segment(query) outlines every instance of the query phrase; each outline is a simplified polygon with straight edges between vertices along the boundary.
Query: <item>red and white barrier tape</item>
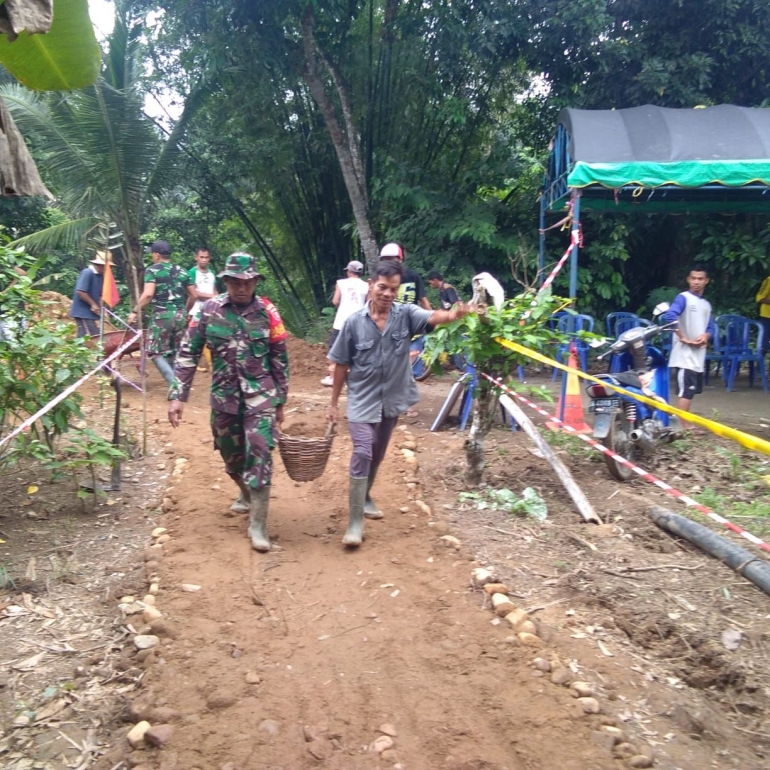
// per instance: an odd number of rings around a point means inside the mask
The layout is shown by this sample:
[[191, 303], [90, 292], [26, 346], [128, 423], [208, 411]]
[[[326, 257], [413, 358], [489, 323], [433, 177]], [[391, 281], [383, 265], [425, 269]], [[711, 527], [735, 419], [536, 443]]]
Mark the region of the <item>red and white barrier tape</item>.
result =
[[112, 361], [120, 355], [129, 347], [141, 337], [141, 332], [139, 332], [91, 371], [85, 375], [79, 380], [67, 388], [44, 406], [36, 413], [24, 421], [6, 436], [0, 440], [0, 447], [31, 426], [37, 420], [49, 411]]
[[573, 250], [578, 245], [579, 239], [579, 230], [575, 227], [571, 232], [571, 240], [570, 244], [562, 257], [545, 280], [538, 291], [538, 293], [542, 293], [550, 287]]
[[643, 469], [617, 454], [594, 439], [579, 432], [525, 397], [484, 373], [479, 373], [483, 377], [508, 394], [531, 408], [558, 425], [566, 432], [576, 436], [593, 448], [599, 451], [632, 470], [641, 478], [653, 484], [689, 507], [693, 508], [712, 520], [740, 536], [766, 552], [770, 553], [770, 545], [761, 539], [721, 516]]
[[[539, 289], [536, 295], [539, 295], [549, 288], [557, 276], [563, 266], [569, 257], [572, 251], [578, 244], [580, 240], [579, 230], [576, 228], [571, 231], [571, 240], [570, 244], [563, 255], [552, 270]], [[534, 299], [531, 304], [531, 307], [522, 314], [521, 321], [522, 326], [526, 319], [531, 315], [532, 311], [537, 304], [537, 299]]]

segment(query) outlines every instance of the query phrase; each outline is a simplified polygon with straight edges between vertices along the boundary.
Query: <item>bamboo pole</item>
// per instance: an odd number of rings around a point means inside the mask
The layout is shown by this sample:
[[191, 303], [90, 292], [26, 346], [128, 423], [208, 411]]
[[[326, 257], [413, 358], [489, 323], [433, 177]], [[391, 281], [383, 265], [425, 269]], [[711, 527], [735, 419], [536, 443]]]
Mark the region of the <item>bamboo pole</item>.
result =
[[524, 430], [550, 464], [559, 479], [573, 501], [579, 513], [586, 522], [601, 524], [601, 520], [579, 486], [575, 481], [568, 469], [539, 432], [534, 424], [522, 409], [508, 396], [504, 394], [499, 397], [499, 402], [505, 409]]
[[143, 456], [147, 456], [147, 391], [146, 378], [147, 358], [146, 354], [143, 318], [142, 312], [138, 308], [139, 293], [138, 273], [133, 260], [129, 259], [129, 261], [134, 281], [134, 288], [136, 295], [134, 299], [134, 305], [137, 309], [137, 331], [141, 332], [140, 341], [140, 380], [142, 396], [142, 452]]

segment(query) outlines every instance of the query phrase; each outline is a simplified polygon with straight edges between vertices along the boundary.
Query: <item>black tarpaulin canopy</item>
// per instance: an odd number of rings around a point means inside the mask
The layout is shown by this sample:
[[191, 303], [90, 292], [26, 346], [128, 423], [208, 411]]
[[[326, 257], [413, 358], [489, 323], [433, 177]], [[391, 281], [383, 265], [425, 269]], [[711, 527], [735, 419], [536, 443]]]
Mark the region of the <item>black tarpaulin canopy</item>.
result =
[[673, 109], [647, 105], [623, 110], [583, 110], [567, 108], [561, 111], [545, 181], [545, 206], [551, 210], [563, 208], [571, 191], [580, 190], [582, 210], [707, 211], [770, 210], [770, 109], [750, 108], [727, 105], [697, 109]]

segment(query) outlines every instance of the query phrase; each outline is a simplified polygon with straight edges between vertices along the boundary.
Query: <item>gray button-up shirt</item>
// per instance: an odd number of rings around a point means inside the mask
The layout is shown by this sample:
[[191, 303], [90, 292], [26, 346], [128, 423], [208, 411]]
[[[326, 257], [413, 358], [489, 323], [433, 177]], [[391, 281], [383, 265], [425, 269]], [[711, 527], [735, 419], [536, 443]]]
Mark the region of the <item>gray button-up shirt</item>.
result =
[[363, 309], [352, 314], [346, 321], [328, 355], [329, 360], [349, 367], [347, 383], [348, 391], [347, 417], [350, 422], [378, 423], [384, 417], [397, 417], [420, 399], [412, 373], [409, 352], [411, 337], [423, 333], [433, 312], [411, 304], [393, 304], [383, 331], [379, 329], [370, 316], [368, 303]]

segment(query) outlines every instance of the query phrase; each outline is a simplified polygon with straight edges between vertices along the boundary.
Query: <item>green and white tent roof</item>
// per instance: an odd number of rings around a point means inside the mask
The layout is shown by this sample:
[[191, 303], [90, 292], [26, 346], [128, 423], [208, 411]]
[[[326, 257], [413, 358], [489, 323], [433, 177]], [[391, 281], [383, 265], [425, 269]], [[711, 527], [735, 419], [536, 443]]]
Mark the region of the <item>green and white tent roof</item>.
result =
[[[546, 185], [561, 182], [557, 187], [581, 189], [582, 205], [592, 208], [628, 208], [628, 204], [656, 203], [667, 209], [666, 204], [679, 203], [690, 209], [734, 210], [749, 204], [754, 209], [770, 210], [770, 109], [750, 108], [727, 105], [697, 109], [673, 109], [646, 105], [641, 107], [618, 110], [595, 110], [563, 109], [560, 113], [554, 152], [563, 156], [552, 160]], [[564, 194], [550, 197], [552, 206]]]

